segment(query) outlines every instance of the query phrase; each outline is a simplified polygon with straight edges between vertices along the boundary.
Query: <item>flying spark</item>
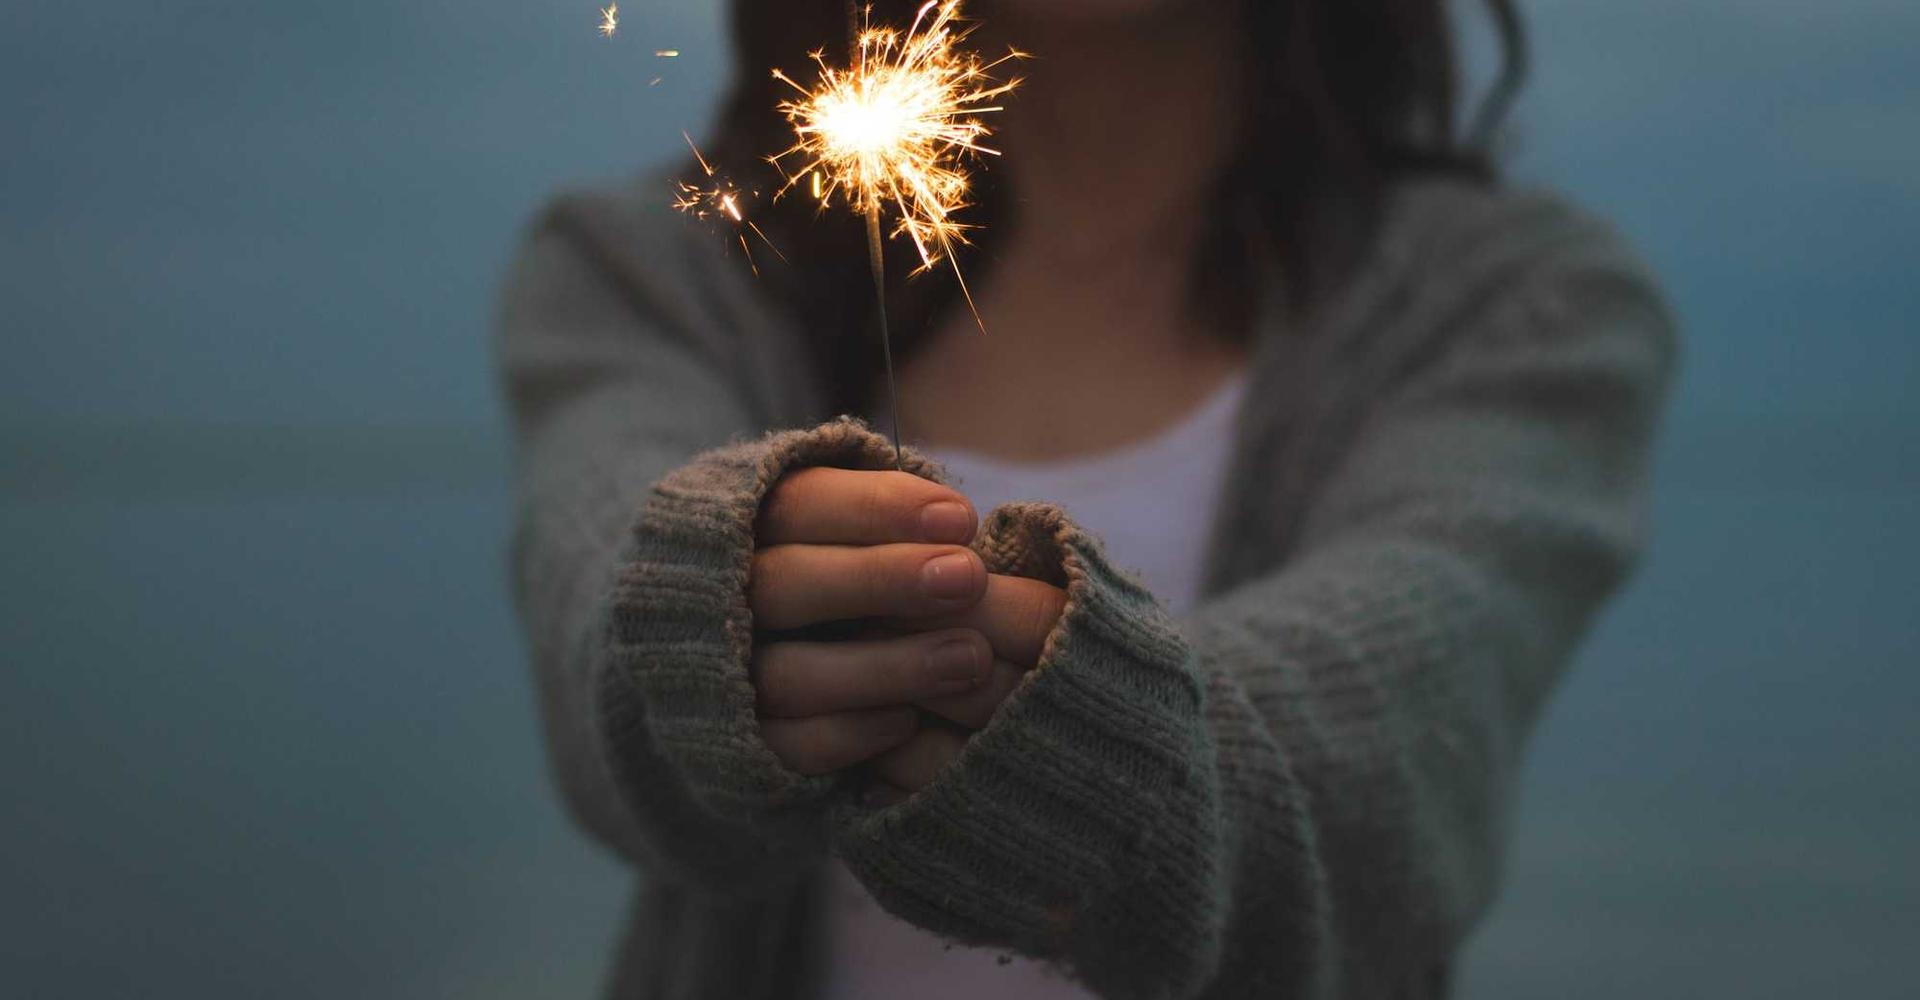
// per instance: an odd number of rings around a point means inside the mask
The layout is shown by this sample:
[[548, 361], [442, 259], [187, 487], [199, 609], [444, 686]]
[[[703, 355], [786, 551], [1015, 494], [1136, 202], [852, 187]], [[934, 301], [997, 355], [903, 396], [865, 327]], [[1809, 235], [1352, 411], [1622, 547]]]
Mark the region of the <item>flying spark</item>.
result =
[[598, 29], [602, 37], [611, 38], [619, 28], [619, 11], [617, 2], [613, 2], [606, 7], [601, 9], [601, 22]]
[[[824, 205], [839, 191], [854, 212], [868, 216], [872, 228], [884, 212], [896, 215], [893, 234], [910, 238], [926, 271], [944, 259], [952, 263], [954, 245], [966, 243], [966, 227], [954, 214], [968, 205], [968, 159], [976, 154], [999, 155], [979, 143], [991, 133], [977, 116], [1003, 109], [993, 102], [1019, 85], [1018, 78], [1002, 82], [991, 75], [1001, 64], [1024, 56], [1015, 49], [989, 63], [959, 45], [974, 28], [960, 26], [959, 0], [927, 0], [905, 33], [865, 25], [856, 37], [853, 65], [844, 69], [828, 65], [822, 52], [811, 53], [819, 71], [817, 85], [809, 91], [776, 68], [773, 76], [797, 90], [799, 97], [778, 105], [796, 133], [796, 144], [771, 159], [777, 167], [790, 158], [803, 161], [776, 195], [784, 193], [805, 178]], [[953, 262], [955, 276], [966, 293], [957, 262]]]
[[[682, 134], [708, 182], [708, 187], [676, 181], [677, 193], [672, 207], [703, 220], [718, 216], [726, 218], [735, 226], [750, 231], [784, 261], [785, 257], [757, 225], [746, 217], [741, 205], [746, 198], [757, 196], [758, 192], [744, 192], [725, 178], [720, 176], [700, 152], [689, 135]], [[759, 275], [745, 231], [736, 228], [736, 235], [753, 273]]]
[[680, 53], [679, 49], [656, 49], [653, 54], [657, 58], [675, 58], [679, 57]]

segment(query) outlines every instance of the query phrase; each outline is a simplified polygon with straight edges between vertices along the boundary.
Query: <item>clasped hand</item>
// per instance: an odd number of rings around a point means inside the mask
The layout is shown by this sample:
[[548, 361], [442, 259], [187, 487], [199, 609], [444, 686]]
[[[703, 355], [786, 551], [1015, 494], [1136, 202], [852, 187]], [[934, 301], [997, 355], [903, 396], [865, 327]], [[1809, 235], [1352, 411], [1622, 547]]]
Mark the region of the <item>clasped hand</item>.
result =
[[[893, 801], [931, 781], [1033, 667], [1065, 604], [1065, 591], [1040, 581], [988, 573], [978, 554], [965, 547], [977, 528], [977, 514], [965, 497], [952, 489], [904, 472], [808, 468], [785, 475], [761, 504], [748, 596], [757, 629], [750, 669], [764, 741], [786, 766], [802, 774], [824, 774], [871, 760], [879, 800]], [[855, 637], [830, 641], [791, 638], [792, 630], [830, 622], [859, 622]]]

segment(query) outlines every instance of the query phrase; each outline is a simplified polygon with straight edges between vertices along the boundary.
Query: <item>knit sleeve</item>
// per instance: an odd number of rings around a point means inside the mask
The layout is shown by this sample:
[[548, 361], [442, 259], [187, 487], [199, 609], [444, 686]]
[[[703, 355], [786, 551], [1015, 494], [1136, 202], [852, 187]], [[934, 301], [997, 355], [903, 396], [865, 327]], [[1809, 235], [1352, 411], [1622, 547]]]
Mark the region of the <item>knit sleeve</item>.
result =
[[1025, 504], [991, 513], [980, 543], [994, 569], [1053, 579], [1067, 589], [1067, 606], [1034, 669], [932, 783], [892, 806], [835, 805], [834, 849], [887, 910], [941, 935], [1056, 961], [1105, 998], [1428, 995], [1494, 888], [1505, 808], [1526, 734], [1586, 622], [1627, 571], [1641, 545], [1646, 457], [1674, 358], [1670, 321], [1647, 277], [1620, 255], [1577, 253], [1540, 261], [1474, 310], [1448, 348], [1398, 384], [1321, 487], [1288, 560], [1174, 622], [1142, 588], [1112, 569], [1094, 539], [1057, 508]]
[[759, 495], [786, 465], [809, 458], [860, 463], [872, 436], [848, 424], [809, 435], [754, 437], [775, 419], [767, 408], [783, 383], [754, 375], [775, 332], [726, 274], [731, 261], [707, 259], [696, 241], [675, 234], [676, 219], [645, 218], [632, 198], [581, 195], [559, 199], [537, 220], [521, 248], [507, 283], [497, 354], [514, 419], [517, 507], [511, 555], [515, 601], [531, 647], [550, 759], [565, 801], [584, 828], [650, 875], [718, 892], [757, 891], [819, 859], [825, 847], [818, 806], [830, 783], [786, 771], [759, 740], [746, 672], [750, 628], [742, 593]]
[[[754, 630], [747, 594], [757, 512], [767, 493], [789, 469], [814, 466], [867, 470], [893, 468], [892, 446], [857, 420], [841, 419], [808, 429], [786, 431], [702, 453], [666, 475], [651, 490], [615, 572], [598, 681], [598, 716], [612, 770], [628, 789], [669, 782], [673, 790], [650, 803], [636, 803], [643, 815], [659, 822], [652, 838], [708, 887], [765, 889], [755, 882], [769, 874], [792, 873], [826, 856], [821, 805], [851, 780], [848, 772], [806, 777], [783, 765], [762, 740], [749, 668]], [[931, 476], [933, 472], [916, 456], [905, 471]]]

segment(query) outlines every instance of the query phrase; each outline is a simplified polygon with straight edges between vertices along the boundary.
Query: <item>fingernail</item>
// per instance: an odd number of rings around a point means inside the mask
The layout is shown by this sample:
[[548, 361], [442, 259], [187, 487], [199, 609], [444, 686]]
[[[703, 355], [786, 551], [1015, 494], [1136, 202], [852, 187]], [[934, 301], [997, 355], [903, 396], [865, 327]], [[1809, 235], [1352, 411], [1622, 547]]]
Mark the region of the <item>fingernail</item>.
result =
[[945, 691], [972, 687], [977, 683], [981, 673], [979, 651], [976, 643], [963, 639], [953, 639], [944, 642], [932, 648], [927, 655], [927, 668], [936, 688]]
[[971, 596], [975, 583], [971, 557], [961, 553], [950, 553], [933, 559], [924, 564], [920, 576], [920, 586], [924, 596], [937, 600], [952, 600]]
[[923, 541], [962, 544], [968, 540], [974, 527], [973, 518], [965, 505], [950, 501], [941, 501], [928, 504], [922, 508], [919, 517], [920, 536]]

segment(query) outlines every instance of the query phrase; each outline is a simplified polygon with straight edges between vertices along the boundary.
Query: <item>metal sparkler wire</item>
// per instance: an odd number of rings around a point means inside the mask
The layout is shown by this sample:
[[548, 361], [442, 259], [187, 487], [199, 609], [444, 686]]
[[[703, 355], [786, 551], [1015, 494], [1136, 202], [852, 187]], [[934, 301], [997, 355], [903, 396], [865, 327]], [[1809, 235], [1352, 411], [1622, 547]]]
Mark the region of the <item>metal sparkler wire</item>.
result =
[[992, 101], [1018, 87], [1019, 80], [998, 81], [990, 73], [1005, 62], [1024, 57], [1016, 49], [989, 63], [958, 44], [974, 29], [962, 26], [958, 0], [926, 0], [906, 32], [870, 26], [871, 6], [850, 5], [851, 66], [836, 69], [818, 50], [810, 55], [818, 67], [819, 82], [809, 91], [777, 68], [772, 73], [801, 95], [778, 105], [795, 130], [796, 143], [770, 160], [778, 169], [789, 156], [806, 160], [774, 195], [776, 199], [806, 178], [823, 206], [840, 191], [853, 211], [865, 217], [887, 380], [897, 466], [901, 463], [899, 422], [886, 311], [881, 217], [888, 210], [898, 215], [893, 234], [908, 236], [922, 261], [919, 273], [946, 259], [977, 324], [985, 330], [953, 253], [969, 228], [953, 216], [966, 205], [970, 182], [965, 162], [974, 155], [999, 155], [979, 142], [991, 132], [976, 116], [1003, 110]]

